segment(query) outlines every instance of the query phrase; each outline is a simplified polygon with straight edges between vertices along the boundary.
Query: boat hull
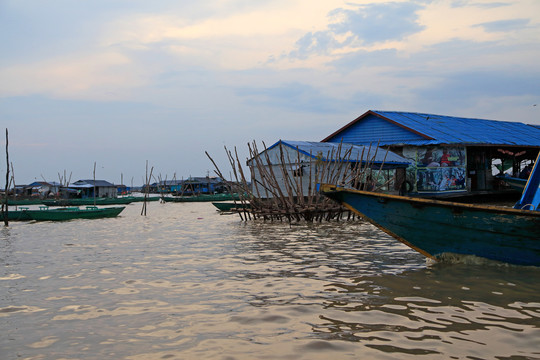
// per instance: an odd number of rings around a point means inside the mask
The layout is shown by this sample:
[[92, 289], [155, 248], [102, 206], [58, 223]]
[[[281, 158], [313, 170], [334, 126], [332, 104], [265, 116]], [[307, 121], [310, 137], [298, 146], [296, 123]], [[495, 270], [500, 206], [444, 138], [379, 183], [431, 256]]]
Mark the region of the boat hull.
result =
[[61, 199], [49, 199], [41, 201], [43, 204], [49, 206], [73, 206], [96, 205], [113, 205], [128, 204], [136, 200], [132, 198], [123, 197], [125, 198], [89, 198]]
[[213, 202], [222, 201], [239, 200], [241, 197], [237, 194], [220, 194], [210, 195], [205, 194], [197, 196], [182, 196], [162, 197], [163, 202]]
[[[27, 221], [32, 220], [29, 215], [28, 216], [27, 210], [10, 210], [8, 211], [8, 215], [7, 217], [8, 221]], [[0, 221], [3, 220], [3, 214], [0, 214]]]
[[250, 208], [250, 205], [245, 203], [239, 203], [241, 202], [236, 203], [226, 202], [212, 202], [213, 205], [220, 211], [226, 212], [239, 210], [237, 211], [245, 210]]
[[342, 189], [330, 186], [323, 186], [322, 190], [324, 194], [354, 211], [384, 231], [412, 248], [433, 259], [437, 259], [446, 253], [472, 255], [514, 264], [540, 266], [540, 212], [488, 206], [481, 206], [389, 195], [371, 192]]
[[39, 221], [63, 221], [77, 219], [87, 219], [110, 218], [118, 216], [126, 207], [117, 207], [97, 208], [92, 206], [86, 209], [70, 208], [65, 208], [41, 210], [26, 210], [27, 214], [32, 220]]

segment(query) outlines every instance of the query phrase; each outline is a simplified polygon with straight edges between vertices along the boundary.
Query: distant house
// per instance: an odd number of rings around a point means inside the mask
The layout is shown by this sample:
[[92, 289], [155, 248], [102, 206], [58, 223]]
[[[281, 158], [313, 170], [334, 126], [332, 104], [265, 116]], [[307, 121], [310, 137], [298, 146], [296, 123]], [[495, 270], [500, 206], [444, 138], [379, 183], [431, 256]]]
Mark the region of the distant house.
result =
[[505, 171], [516, 176], [525, 164], [535, 160], [540, 149], [540, 127], [517, 122], [486, 120], [407, 112], [368, 111], [322, 140], [322, 142], [337, 143], [341, 142], [362, 145], [377, 144], [409, 159], [413, 164], [407, 168], [407, 179], [412, 183], [414, 192], [442, 194], [452, 192], [489, 191], [497, 187], [498, 182], [492, 174], [501, 171]]
[[148, 191], [154, 193], [174, 193], [174, 194], [190, 196], [190, 195], [207, 194], [222, 193], [228, 191], [227, 183], [220, 178], [216, 177], [210, 177], [190, 177], [185, 180], [163, 180], [149, 185]]
[[60, 184], [55, 182], [51, 182], [51, 183], [43, 181], [37, 181], [25, 186], [24, 185], [23, 194], [24, 196], [37, 197], [43, 198], [54, 195], [58, 193], [60, 188]]
[[208, 176], [204, 177], [190, 177], [186, 180], [182, 180], [180, 192], [186, 195], [206, 194], [223, 193], [228, 191], [226, 183], [224, 180], [218, 177], [211, 177]]
[[117, 197], [117, 186], [104, 180], [78, 180], [67, 187], [68, 191], [73, 195], [74, 191], [76, 193], [76, 197], [87, 198], [94, 197], [94, 189], [95, 191], [95, 197], [111, 197], [109, 198]]
[[[342, 144], [301, 141], [280, 140], [246, 163], [251, 169], [252, 193], [261, 198], [270, 198], [275, 197], [271, 190], [279, 188], [282, 194], [290, 193], [287, 188], [298, 188], [295, 194], [312, 195], [318, 183], [322, 182], [350, 186], [360, 186], [351, 181], [359, 170], [370, 168], [369, 173], [377, 183], [392, 192], [398, 192], [402, 182], [396, 183], [401, 168], [402, 180], [405, 175], [405, 170], [410, 164], [409, 160], [391, 152], [376, 147], [362, 146], [342, 143]], [[338, 168], [345, 169], [336, 177], [332, 178], [332, 169]], [[348, 183], [340, 184], [345, 178]], [[337, 175], [337, 169], [333, 175]]]
[[125, 195], [131, 193], [131, 187], [129, 187], [125, 185], [116, 185], [117, 193], [117, 195]]
[[160, 182], [154, 183], [149, 186], [149, 191], [155, 193], [173, 193], [181, 191], [181, 188], [183, 180], [161, 180]]

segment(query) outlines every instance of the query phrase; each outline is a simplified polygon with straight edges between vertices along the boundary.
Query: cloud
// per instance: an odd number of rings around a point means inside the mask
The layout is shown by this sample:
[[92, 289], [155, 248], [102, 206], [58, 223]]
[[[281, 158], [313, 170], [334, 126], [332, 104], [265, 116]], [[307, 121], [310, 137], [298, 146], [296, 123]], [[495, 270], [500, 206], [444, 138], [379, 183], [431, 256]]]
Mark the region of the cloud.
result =
[[247, 103], [288, 109], [294, 111], [302, 112], [325, 113], [331, 113], [339, 111], [341, 101], [322, 94], [320, 90], [306, 84], [294, 82], [274, 87], [241, 87], [236, 90], [236, 94], [244, 98]]
[[540, 81], [540, 71], [523, 73], [518, 69], [506, 69], [507, 71], [502, 72], [498, 70], [494, 71], [483, 71], [479, 70], [475, 71], [462, 71], [449, 74], [441, 81], [424, 88], [417, 90], [418, 95], [428, 99], [446, 101], [450, 98], [453, 102], [462, 104], [476, 101], [476, 99], [485, 97], [489, 98], [531, 96], [540, 98], [540, 91], [538, 84]]
[[515, 30], [521, 30], [527, 27], [530, 23], [530, 19], [510, 19], [508, 20], [502, 20], [483, 23], [475, 25], [473, 26], [482, 28], [488, 32], [507, 32]]
[[489, 1], [487, 2], [483, 2], [467, 0], [452, 0], [451, 3], [451, 7], [457, 8], [460, 7], [475, 7], [487, 9], [497, 8], [502, 7], [508, 6], [512, 5], [508, 2], [493, 2]]
[[423, 6], [413, 2], [393, 2], [378, 4], [378, 3], [360, 6], [354, 9], [336, 9], [329, 13], [329, 17], [334, 21], [328, 25], [328, 30], [306, 33], [296, 44], [296, 49], [289, 54], [292, 58], [304, 59], [313, 54], [328, 54], [337, 49], [352, 47], [368, 46], [389, 41], [399, 41], [410, 35], [421, 31], [425, 28], [418, 23], [418, 12]]

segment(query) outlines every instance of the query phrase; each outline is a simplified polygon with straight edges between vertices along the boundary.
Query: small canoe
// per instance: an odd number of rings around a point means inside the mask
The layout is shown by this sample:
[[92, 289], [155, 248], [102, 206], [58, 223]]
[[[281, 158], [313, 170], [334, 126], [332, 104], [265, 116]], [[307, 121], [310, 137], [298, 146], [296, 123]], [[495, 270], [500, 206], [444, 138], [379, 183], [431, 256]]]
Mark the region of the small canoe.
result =
[[[117, 198], [119, 199], [123, 199], [123, 198], [127, 199], [127, 198], [131, 199], [132, 202], [143, 202], [145, 201], [145, 197], [143, 196], [126, 196], [128, 197]], [[159, 201], [161, 198], [161, 196], [148, 196], [146, 199], [147, 202]]]
[[[38, 205], [42, 203], [42, 199], [8, 199], [8, 205], [11, 206], [23, 206], [34, 205]], [[1, 199], [1, 203], [5, 203], [5, 199]]]
[[202, 194], [204, 195], [192, 196], [182, 196], [162, 197], [161, 200], [165, 202], [211, 202], [224, 201], [239, 200], [240, 196], [237, 194]]
[[220, 211], [225, 211], [223, 212], [231, 211], [249, 209], [250, 205], [245, 203], [237, 202], [238, 203], [230, 202], [212, 202], [213, 205]]
[[[28, 216], [27, 210], [8, 210], [8, 221], [27, 221], [32, 220], [29, 215]], [[4, 214], [0, 213], [0, 221], [4, 220], [3, 219], [3, 215]]]
[[100, 208], [93, 206], [88, 206], [82, 210], [77, 207], [70, 207], [50, 209], [32, 210], [26, 210], [27, 215], [33, 220], [40, 221], [63, 221], [77, 219], [87, 219], [110, 218], [118, 216], [125, 208], [124, 206], [120, 207], [114, 207]]
[[49, 199], [41, 201], [43, 204], [49, 206], [67, 206], [104, 205], [113, 205], [128, 204], [134, 201], [134, 199], [130, 197], [129, 198], [125, 197], [124, 198], [86, 198], [64, 199]]

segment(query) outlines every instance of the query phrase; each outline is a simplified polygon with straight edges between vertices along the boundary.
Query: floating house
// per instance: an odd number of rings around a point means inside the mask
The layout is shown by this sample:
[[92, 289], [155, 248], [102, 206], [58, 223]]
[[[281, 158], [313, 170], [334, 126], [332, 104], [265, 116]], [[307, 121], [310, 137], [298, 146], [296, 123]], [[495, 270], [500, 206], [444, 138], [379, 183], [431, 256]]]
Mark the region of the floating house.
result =
[[121, 185], [116, 185], [117, 191], [117, 195], [124, 195], [131, 194], [132, 188], [123, 184], [119, 184]]
[[218, 177], [190, 177], [185, 180], [164, 180], [154, 183], [149, 186], [149, 192], [158, 193], [172, 193], [186, 195], [186, 196], [204, 194], [210, 194], [223, 193], [228, 191], [227, 182]]
[[371, 187], [378, 186], [389, 192], [396, 192], [400, 189], [395, 186], [400, 176], [404, 177], [406, 168], [410, 166], [409, 160], [390, 151], [372, 146], [366, 146], [341, 143], [280, 140], [248, 161], [247, 165], [251, 171], [251, 193], [260, 198], [271, 198], [281, 196], [290, 196], [295, 197], [302, 193], [304, 197], [312, 196], [316, 190], [316, 186], [321, 182], [347, 185], [357, 187], [365, 187], [369, 181]]
[[24, 196], [44, 198], [50, 196], [54, 195], [58, 193], [61, 186], [61, 184], [56, 182], [51, 182], [51, 183], [43, 181], [38, 181], [30, 184], [24, 187]]
[[207, 176], [205, 177], [190, 177], [186, 180], [182, 180], [181, 188], [180, 192], [186, 195], [208, 194], [223, 193], [229, 191], [226, 182], [222, 179], [218, 177], [211, 177]]
[[117, 186], [107, 181], [103, 180], [78, 180], [67, 187], [67, 190], [70, 196], [68, 197], [72, 197], [87, 198], [94, 197], [94, 189], [95, 191], [95, 197], [104, 197], [113, 198], [117, 197]]
[[411, 161], [411, 165], [407, 169], [406, 183], [410, 193], [444, 195], [451, 193], [482, 192], [496, 190], [499, 182], [493, 175], [504, 171], [516, 176], [524, 165], [533, 161], [540, 150], [540, 127], [519, 122], [499, 121], [406, 112], [374, 111], [370, 110], [322, 140], [326, 143], [347, 143], [366, 146], [370, 144], [385, 148]]

